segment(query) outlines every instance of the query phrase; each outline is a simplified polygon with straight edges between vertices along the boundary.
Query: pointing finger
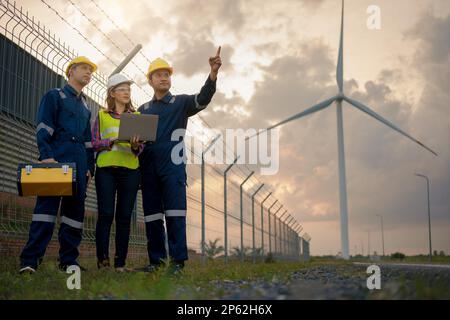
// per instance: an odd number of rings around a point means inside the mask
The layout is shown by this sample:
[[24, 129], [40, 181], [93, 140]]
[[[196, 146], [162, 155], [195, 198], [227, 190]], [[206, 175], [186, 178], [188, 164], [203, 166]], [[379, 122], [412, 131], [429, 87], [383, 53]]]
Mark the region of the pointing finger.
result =
[[216, 56], [220, 56], [221, 50], [221, 46], [219, 46], [217, 51]]

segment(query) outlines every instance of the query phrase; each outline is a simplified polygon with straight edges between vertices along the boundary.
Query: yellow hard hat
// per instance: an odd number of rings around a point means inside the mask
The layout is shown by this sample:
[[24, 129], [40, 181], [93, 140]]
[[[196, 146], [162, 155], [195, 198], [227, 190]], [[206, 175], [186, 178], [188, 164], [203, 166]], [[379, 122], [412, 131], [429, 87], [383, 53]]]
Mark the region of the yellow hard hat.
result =
[[75, 64], [85, 63], [91, 66], [93, 70], [92, 72], [95, 72], [97, 69], [97, 65], [84, 56], [79, 56], [70, 61], [66, 69], [65, 73], [68, 78], [69, 76], [69, 71], [71, 67]]
[[169, 64], [168, 62], [161, 58], [157, 58], [150, 63], [147, 73], [147, 78], [149, 78], [151, 74], [152, 73], [157, 70], [163, 69], [167, 69], [168, 70], [170, 75], [172, 75], [173, 71], [173, 69]]

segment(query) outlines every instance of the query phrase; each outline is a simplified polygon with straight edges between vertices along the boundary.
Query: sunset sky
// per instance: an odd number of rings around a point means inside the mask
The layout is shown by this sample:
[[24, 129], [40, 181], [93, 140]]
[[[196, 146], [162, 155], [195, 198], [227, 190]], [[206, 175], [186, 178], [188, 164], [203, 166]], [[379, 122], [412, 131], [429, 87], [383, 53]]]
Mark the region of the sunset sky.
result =
[[[346, 0], [345, 5], [344, 36], [344, 90], [347, 95], [362, 102], [437, 152], [437, 158], [396, 132], [347, 104], [343, 105], [349, 215], [350, 253], [361, 252], [362, 243], [366, 254], [369, 229], [372, 251], [382, 252], [378, 213], [384, 216], [386, 254], [396, 251], [412, 254], [428, 252], [428, 233], [425, 180], [413, 175], [418, 172], [428, 175], [431, 181], [431, 209], [434, 250], [450, 251], [450, 0]], [[197, 93], [209, 72], [208, 59], [221, 44], [223, 62], [217, 86], [217, 93], [203, 115], [210, 125], [219, 129], [234, 128], [265, 128], [337, 93], [335, 77], [340, 25], [341, 0], [283, 0], [271, 1], [241, 0], [175, 0], [153, 1], [60, 0], [47, 2], [71, 23], [78, 28], [115, 63], [121, 62], [123, 54], [79, 13], [78, 8], [127, 53], [134, 47], [98, 8], [103, 9], [132, 40], [143, 45], [142, 53], [150, 60], [160, 56], [171, 62], [174, 68], [173, 93]], [[311, 237], [311, 251], [313, 255], [334, 254], [340, 251], [336, 121], [336, 108], [333, 106], [280, 128], [280, 169], [277, 175], [260, 179], [270, 183], [277, 197], [300, 222]], [[89, 45], [41, 1], [20, 0], [16, 2], [78, 52], [98, 62], [100, 73], [108, 74], [115, 68], [105, 57]], [[370, 5], [378, 5], [381, 11], [381, 30], [368, 30], [366, 23], [369, 15], [366, 11]], [[144, 74], [131, 64], [126, 70], [141, 85], [147, 88]], [[140, 55], [133, 61], [144, 71], [149, 62]]]

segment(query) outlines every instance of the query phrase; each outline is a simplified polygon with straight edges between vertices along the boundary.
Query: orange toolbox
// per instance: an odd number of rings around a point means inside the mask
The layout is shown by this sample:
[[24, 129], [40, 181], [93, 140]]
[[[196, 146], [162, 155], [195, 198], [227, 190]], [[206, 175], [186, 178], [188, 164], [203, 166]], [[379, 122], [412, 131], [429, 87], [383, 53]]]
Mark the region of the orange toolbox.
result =
[[22, 163], [18, 165], [18, 171], [17, 182], [18, 192], [20, 196], [71, 196], [76, 194], [76, 163]]

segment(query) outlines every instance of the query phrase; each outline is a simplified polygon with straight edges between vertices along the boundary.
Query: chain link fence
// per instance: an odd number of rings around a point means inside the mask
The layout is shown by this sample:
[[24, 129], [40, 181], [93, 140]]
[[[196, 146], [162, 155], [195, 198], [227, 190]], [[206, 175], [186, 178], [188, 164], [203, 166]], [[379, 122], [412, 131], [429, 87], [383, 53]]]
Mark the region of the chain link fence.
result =
[[[65, 85], [64, 71], [67, 64], [73, 57], [77, 56], [76, 52], [13, 3], [2, 0], [0, 6], [0, 191], [0, 255], [17, 255], [26, 240], [34, 206], [34, 197], [21, 198], [17, 194], [17, 164], [23, 162], [36, 162], [38, 157], [35, 135], [35, 118], [41, 97], [47, 90]], [[305, 233], [301, 238], [299, 224], [289, 215], [277, 214], [283, 206], [273, 197], [266, 202], [272, 193], [267, 185], [255, 192], [262, 184], [255, 176], [250, 177], [242, 195], [242, 206], [240, 195], [240, 185], [251, 173], [246, 165], [236, 164], [227, 174], [226, 200], [224, 200], [224, 166], [205, 164], [204, 203], [204, 223], [202, 223], [201, 166], [190, 163], [187, 167], [188, 179], [188, 204], [187, 227], [188, 244], [191, 258], [201, 254], [212, 256], [222, 255], [260, 259], [271, 257], [279, 259], [309, 259], [309, 236]], [[95, 252], [96, 196], [95, 187], [92, 182], [88, 190], [81, 252], [83, 256], [93, 256]], [[146, 241], [141, 195], [139, 191], [133, 213], [129, 255], [139, 257], [146, 257]], [[88, 87], [84, 88], [92, 115], [96, 115], [106, 96], [106, 76], [96, 71]], [[202, 145], [213, 139], [214, 132], [199, 115], [189, 119], [187, 135], [199, 140]], [[148, 92], [139, 86], [133, 85], [133, 103], [138, 106], [151, 98]], [[186, 139], [187, 150], [194, 163], [200, 163], [201, 154], [196, 154], [190, 143], [191, 139]], [[50, 247], [58, 247], [55, 238]], [[202, 227], [205, 237], [202, 243]]]

